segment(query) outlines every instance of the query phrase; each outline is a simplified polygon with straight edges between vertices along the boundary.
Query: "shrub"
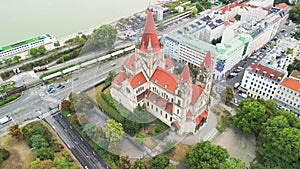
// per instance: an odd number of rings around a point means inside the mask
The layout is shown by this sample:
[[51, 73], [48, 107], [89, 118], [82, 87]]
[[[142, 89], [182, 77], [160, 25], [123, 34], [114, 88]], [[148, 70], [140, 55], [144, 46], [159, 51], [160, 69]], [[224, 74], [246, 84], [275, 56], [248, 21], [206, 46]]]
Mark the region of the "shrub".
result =
[[1, 155], [2, 153], [2, 158], [3, 160], [7, 160], [8, 159], [10, 154], [9, 151], [5, 150], [7, 149], [1, 148], [0, 151]]

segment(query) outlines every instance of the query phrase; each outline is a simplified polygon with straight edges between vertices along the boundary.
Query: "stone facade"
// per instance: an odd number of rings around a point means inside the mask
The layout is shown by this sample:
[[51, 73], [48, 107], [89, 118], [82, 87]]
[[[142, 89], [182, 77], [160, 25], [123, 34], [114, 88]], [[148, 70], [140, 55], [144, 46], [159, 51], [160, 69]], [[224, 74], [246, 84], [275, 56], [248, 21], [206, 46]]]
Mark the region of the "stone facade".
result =
[[207, 110], [209, 98], [209, 92], [211, 88], [211, 80], [212, 58], [210, 52], [207, 53], [201, 65], [201, 71], [199, 85], [193, 84], [188, 65], [185, 66], [180, 76], [173, 74], [174, 66], [171, 59], [164, 57], [164, 51], [162, 41], [158, 39], [151, 10], [148, 10], [148, 13], [144, 30], [141, 41], [137, 35], [136, 42], [136, 47], [135, 54], [125, 60], [120, 72], [113, 81], [111, 87], [111, 94], [114, 99], [132, 112], [137, 106], [140, 106], [169, 126], [176, 130], [178, 134], [189, 133], [196, 133], [207, 120], [208, 114]]

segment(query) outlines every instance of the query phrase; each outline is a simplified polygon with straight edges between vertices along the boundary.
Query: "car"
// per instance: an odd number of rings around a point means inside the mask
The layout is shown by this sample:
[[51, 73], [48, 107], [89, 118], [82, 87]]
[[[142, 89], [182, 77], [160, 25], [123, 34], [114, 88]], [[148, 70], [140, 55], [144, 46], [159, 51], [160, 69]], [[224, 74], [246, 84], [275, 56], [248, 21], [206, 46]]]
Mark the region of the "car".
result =
[[234, 88], [237, 89], [241, 84], [238, 82], [234, 84]]
[[50, 88], [46, 91], [50, 94], [55, 92], [55, 89], [53, 88]]
[[72, 79], [74, 80], [75, 81], [76, 81], [80, 78], [76, 77]]
[[57, 88], [62, 89], [66, 86], [63, 86], [65, 85], [59, 84], [58, 83]]
[[70, 83], [70, 80], [68, 79], [64, 81], [66, 82], [65, 83], [66, 85]]
[[237, 98], [234, 98], [234, 103], [237, 104], [238, 102]]
[[50, 86], [47, 90], [48, 93], [52, 90], [54, 89], [51, 87]]
[[111, 65], [113, 68], [116, 64], [117, 63], [112, 63]]

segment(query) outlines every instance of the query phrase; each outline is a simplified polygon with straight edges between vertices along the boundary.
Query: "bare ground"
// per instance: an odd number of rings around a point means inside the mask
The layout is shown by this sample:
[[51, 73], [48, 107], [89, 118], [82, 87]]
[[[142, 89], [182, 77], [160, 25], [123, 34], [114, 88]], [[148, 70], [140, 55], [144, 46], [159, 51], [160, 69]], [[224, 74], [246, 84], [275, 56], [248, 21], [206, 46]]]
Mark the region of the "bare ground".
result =
[[241, 160], [247, 164], [249, 164], [249, 162], [252, 162], [255, 157], [255, 152], [256, 148], [255, 144], [255, 137], [254, 135], [246, 134], [242, 133], [239, 129], [232, 125], [230, 127], [226, 129], [223, 133], [219, 135], [212, 140], [213, 143], [221, 146], [227, 149], [229, 153], [232, 157], [240, 158]]

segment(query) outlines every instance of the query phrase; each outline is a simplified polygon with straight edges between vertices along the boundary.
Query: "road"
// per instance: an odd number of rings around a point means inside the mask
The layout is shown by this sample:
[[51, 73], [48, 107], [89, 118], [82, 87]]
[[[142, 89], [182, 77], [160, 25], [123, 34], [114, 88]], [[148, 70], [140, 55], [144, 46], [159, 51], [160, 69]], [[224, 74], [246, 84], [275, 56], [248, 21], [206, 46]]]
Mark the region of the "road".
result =
[[77, 130], [72, 127], [72, 126], [64, 116], [59, 112], [53, 116], [49, 116], [43, 119], [55, 130], [57, 134], [64, 142], [73, 154], [84, 168], [93, 169], [97, 169], [101, 168], [105, 169], [109, 169], [111, 168], [93, 149], [88, 143], [80, 134]]

